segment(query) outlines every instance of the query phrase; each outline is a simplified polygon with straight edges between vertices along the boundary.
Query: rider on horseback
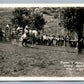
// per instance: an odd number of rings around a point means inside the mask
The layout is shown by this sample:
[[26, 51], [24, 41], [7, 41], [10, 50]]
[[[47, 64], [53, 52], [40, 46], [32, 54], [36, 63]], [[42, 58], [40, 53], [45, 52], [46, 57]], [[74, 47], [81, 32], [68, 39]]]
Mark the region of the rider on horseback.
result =
[[28, 26], [26, 26], [24, 30], [24, 33], [21, 38], [23, 47], [24, 46], [24, 42], [26, 47], [27, 45], [27, 41], [29, 38]]

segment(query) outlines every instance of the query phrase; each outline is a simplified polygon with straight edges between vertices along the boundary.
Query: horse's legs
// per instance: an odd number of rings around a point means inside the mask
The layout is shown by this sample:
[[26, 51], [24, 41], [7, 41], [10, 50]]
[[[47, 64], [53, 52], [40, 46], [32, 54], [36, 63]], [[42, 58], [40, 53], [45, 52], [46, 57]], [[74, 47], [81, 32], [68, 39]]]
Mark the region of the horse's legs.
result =
[[24, 45], [24, 40], [23, 38], [22, 45], [23, 46], [24, 46], [23, 43]]
[[27, 46], [27, 40], [25, 40], [25, 46]]

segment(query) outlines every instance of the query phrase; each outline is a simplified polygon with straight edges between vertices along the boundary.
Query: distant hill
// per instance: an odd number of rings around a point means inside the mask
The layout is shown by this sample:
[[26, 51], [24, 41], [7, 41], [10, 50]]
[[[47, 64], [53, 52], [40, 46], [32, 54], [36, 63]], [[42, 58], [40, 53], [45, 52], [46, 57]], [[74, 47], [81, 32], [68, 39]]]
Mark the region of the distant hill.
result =
[[46, 34], [50, 34], [54, 33], [56, 35], [60, 35], [64, 33], [62, 31], [65, 29], [61, 27], [60, 28], [59, 23], [60, 22], [59, 18], [55, 19], [53, 16], [45, 15], [44, 13], [43, 17], [44, 16], [46, 23], [44, 27], [44, 31], [48, 33]]
[[11, 24], [11, 18], [13, 17], [12, 14], [13, 9], [9, 8], [0, 8], [0, 26], [1, 28], [5, 28], [7, 24]]

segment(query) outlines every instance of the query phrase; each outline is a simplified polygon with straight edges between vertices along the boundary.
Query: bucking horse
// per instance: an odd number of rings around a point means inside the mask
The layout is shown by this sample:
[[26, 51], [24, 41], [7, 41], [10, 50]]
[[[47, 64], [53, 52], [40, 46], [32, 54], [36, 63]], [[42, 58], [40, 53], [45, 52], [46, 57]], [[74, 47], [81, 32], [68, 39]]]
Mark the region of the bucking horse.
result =
[[25, 33], [21, 36], [22, 46], [27, 46], [28, 41], [31, 40], [32, 37], [32, 43], [33, 45], [36, 41], [36, 37], [37, 39], [38, 34], [37, 30], [28, 30], [28, 32], [26, 31], [27, 32], [23, 32]]

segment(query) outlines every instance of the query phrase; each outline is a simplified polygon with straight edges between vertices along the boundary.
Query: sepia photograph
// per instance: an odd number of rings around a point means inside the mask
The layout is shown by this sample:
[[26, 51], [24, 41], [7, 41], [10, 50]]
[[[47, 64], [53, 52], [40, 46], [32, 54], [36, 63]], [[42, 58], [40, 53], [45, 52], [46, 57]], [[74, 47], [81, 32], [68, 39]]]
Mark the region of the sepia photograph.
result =
[[0, 77], [24, 77], [25, 81], [26, 80], [25, 77], [60, 77], [58, 78], [65, 77], [84, 77], [84, 3], [82, 7], [81, 6], [74, 6], [70, 5], [70, 6], [61, 5], [61, 4], [58, 6], [53, 6], [54, 4], [47, 6], [45, 3], [45, 6], [40, 5], [38, 6], [37, 4], [33, 5], [26, 5], [25, 7], [25, 4], [21, 6], [20, 5], [14, 6], [16, 5], [10, 5], [12, 6], [5, 4], [7, 5], [0, 5]]

